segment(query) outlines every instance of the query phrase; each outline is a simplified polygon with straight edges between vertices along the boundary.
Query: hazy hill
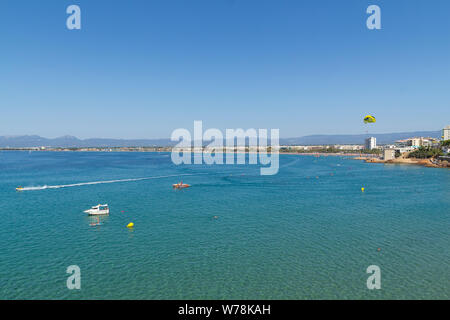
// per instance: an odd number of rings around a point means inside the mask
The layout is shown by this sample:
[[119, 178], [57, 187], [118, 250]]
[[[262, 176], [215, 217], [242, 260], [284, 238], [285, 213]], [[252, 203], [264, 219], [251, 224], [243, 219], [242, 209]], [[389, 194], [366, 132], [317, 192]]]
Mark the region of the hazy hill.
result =
[[[39, 146], [54, 147], [119, 147], [142, 146], [170, 146], [176, 144], [168, 139], [103, 139], [99, 138], [83, 139], [79, 139], [73, 136], [64, 136], [51, 139], [42, 137], [35, 135], [25, 135], [23, 136], [0, 136], [0, 147], [5, 148], [41, 147]], [[284, 138], [280, 139], [280, 145], [313, 145], [336, 144], [363, 144], [366, 137], [371, 136], [377, 137], [377, 144], [390, 144], [397, 140], [419, 136], [441, 138], [441, 131], [419, 131], [417, 132], [408, 132], [398, 133], [347, 135], [312, 135], [294, 138]]]

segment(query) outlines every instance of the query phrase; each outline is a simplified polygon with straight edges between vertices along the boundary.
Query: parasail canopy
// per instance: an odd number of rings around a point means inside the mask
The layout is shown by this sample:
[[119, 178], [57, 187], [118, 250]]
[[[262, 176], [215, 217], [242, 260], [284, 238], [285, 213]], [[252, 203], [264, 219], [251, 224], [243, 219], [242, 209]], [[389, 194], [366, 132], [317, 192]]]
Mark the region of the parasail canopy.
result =
[[364, 117], [364, 123], [374, 123], [376, 122], [376, 118], [371, 115], [366, 115], [368, 116]]

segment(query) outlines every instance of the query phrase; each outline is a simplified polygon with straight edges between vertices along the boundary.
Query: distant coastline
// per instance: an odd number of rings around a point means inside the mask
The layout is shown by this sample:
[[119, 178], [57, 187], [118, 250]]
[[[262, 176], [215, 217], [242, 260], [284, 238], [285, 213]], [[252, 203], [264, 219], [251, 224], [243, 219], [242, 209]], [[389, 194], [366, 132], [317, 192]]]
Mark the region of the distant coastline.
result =
[[[39, 148], [0, 148], [0, 151], [12, 151], [35, 152], [171, 152], [175, 149], [171, 147], [119, 147], [105, 148], [47, 148], [43, 149]], [[293, 155], [324, 156], [336, 156], [359, 157], [373, 158], [377, 155], [372, 154], [356, 152], [356, 150], [344, 150], [341, 152], [335, 152], [313, 151], [305, 152], [307, 151], [296, 152], [279, 150], [279, 154]], [[235, 147], [234, 150], [226, 150], [216, 153], [256, 153], [254, 152], [240, 149], [239, 147]], [[179, 149], [178, 152], [192, 152], [197, 153], [205, 150], [193, 150]], [[261, 150], [270, 153], [270, 150]]]
[[[91, 138], [83, 139], [72, 136], [63, 136], [56, 138], [47, 138], [37, 135], [19, 135], [17, 136], [0, 136], [0, 148], [30, 148], [40, 146], [44, 146], [50, 148], [108, 148], [112, 147], [116, 148], [125, 147], [169, 147], [174, 146], [178, 143], [168, 138], [138, 139]], [[304, 136], [287, 138], [280, 138], [279, 145], [349, 145], [362, 144], [369, 134], [317, 134]], [[441, 138], [441, 130], [438, 131], [417, 131], [389, 133], [372, 133], [369, 135], [376, 138], [378, 144], [391, 144], [398, 140], [417, 136]]]

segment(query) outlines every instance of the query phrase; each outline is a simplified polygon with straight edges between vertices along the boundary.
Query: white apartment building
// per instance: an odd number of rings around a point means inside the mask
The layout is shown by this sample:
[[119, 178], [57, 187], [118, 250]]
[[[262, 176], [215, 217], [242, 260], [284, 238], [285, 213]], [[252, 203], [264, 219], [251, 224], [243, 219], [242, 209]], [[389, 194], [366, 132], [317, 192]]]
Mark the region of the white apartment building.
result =
[[393, 149], [384, 149], [383, 154], [383, 159], [386, 160], [394, 160], [395, 158], [395, 151], [397, 150]]
[[450, 140], [450, 125], [448, 126], [446, 126], [443, 130], [443, 139], [446, 140]]
[[377, 147], [376, 142], [376, 138], [374, 137], [370, 137], [365, 140], [365, 148], [369, 150], [375, 149]]

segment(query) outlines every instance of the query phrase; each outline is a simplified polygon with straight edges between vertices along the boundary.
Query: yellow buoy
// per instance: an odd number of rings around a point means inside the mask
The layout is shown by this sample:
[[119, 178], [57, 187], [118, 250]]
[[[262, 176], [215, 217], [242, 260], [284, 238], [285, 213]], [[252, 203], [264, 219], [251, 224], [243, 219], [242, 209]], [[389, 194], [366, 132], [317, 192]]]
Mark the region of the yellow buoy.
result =
[[133, 228], [134, 227], [134, 223], [130, 222], [127, 226], [127, 228]]
[[364, 186], [363, 188], [362, 186], [361, 191], [364, 192], [365, 190]]

